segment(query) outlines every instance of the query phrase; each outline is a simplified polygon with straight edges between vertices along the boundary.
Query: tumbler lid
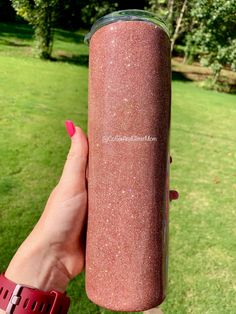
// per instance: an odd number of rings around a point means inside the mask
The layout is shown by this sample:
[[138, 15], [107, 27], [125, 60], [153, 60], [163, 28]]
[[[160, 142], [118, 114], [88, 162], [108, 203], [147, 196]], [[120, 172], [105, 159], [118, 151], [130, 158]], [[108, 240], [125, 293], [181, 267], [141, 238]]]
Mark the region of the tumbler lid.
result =
[[112, 23], [119, 21], [143, 21], [153, 23], [165, 31], [169, 38], [170, 36], [169, 31], [167, 26], [164, 20], [157, 15], [147, 11], [143, 10], [131, 9], [127, 9], [129, 10], [122, 10], [113, 12], [104, 16], [100, 18], [93, 24], [91, 29], [89, 33], [85, 35], [84, 41], [88, 44], [92, 36], [97, 30], [106, 25]]

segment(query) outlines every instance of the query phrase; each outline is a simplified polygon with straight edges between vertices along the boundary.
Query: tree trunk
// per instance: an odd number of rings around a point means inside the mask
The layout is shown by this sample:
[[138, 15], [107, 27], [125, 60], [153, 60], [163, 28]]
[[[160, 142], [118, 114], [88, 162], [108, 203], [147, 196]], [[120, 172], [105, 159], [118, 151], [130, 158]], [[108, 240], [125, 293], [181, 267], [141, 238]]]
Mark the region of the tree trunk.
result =
[[213, 74], [212, 87], [214, 87], [218, 80], [220, 76], [221, 70], [221, 69], [212, 73], [215, 73]]
[[168, 11], [168, 17], [167, 17], [169, 24], [170, 28], [170, 32], [172, 35], [173, 29], [173, 16], [174, 0], [168, 0], [168, 5], [167, 3]]
[[41, 17], [38, 24], [36, 25], [35, 30], [36, 41], [36, 45], [38, 52], [40, 58], [45, 59], [50, 59], [51, 57], [53, 40], [52, 25], [52, 13], [53, 13], [51, 8], [44, 8], [46, 7], [42, 8]]
[[171, 52], [173, 52], [174, 45], [176, 40], [178, 37], [181, 25], [185, 10], [186, 10], [187, 4], [187, 0], [184, 0], [180, 13], [179, 18], [177, 20], [176, 26], [171, 42]]

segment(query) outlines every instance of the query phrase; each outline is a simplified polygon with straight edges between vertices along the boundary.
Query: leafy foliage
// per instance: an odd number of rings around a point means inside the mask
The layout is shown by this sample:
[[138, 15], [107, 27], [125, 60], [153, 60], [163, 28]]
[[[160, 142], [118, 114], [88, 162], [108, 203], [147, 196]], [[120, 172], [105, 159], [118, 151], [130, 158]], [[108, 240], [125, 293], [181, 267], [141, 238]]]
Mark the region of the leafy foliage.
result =
[[186, 53], [191, 56], [198, 51], [198, 56], [202, 64], [212, 67], [214, 73], [213, 84], [216, 82], [221, 70], [223, 66], [229, 66], [232, 70], [236, 70], [236, 35], [235, 31], [236, 21], [236, 4], [235, 0], [216, 0], [212, 1], [204, 0], [196, 0], [194, 4], [191, 8], [190, 16], [192, 20], [192, 29], [186, 36]]
[[58, 0], [11, 0], [14, 8], [17, 14], [26, 20], [34, 27], [36, 40], [36, 44], [38, 52], [40, 57], [44, 59], [49, 59], [51, 55], [52, 50], [53, 38], [52, 28], [58, 4]]
[[[166, 22], [170, 32], [171, 38], [171, 40], [173, 40], [173, 36], [180, 16], [184, 1], [185, 0], [149, 0], [145, 10], [147, 10], [156, 14], [165, 19]], [[178, 37], [183, 33], [185, 32], [188, 25], [188, 7], [187, 7], [181, 20], [181, 27], [178, 32]], [[189, 6], [189, 0], [186, 5]]]
[[[211, 67], [213, 71], [213, 76], [211, 84], [215, 85], [220, 74], [221, 69], [225, 66], [230, 67], [234, 72], [236, 69], [236, 34], [235, 30], [236, 22], [236, 0], [159, 0], [149, 0], [147, 9], [160, 15], [166, 18], [171, 33], [172, 47], [178, 39], [185, 47], [185, 60], [191, 61], [198, 59], [202, 65]], [[183, 7], [184, 2], [187, 5]], [[183, 13], [181, 17], [181, 12]]]
[[117, 2], [104, 0], [100, 1], [94, 0], [89, 0], [91, 1], [87, 1], [85, 6], [82, 8], [81, 12], [82, 16], [81, 16], [83, 23], [87, 25], [92, 24], [99, 18], [117, 9], [118, 5], [118, 3]]
[[[45, 58], [50, 58], [53, 40], [52, 26], [57, 22], [57, 26], [61, 26], [73, 29], [77, 29], [81, 27], [89, 28], [100, 17], [112, 11], [121, 9], [134, 8], [145, 9], [158, 14], [166, 20], [170, 30], [172, 46], [171, 47], [175, 54], [179, 55], [179, 49], [174, 48], [183, 46], [184, 56], [184, 60], [190, 62], [197, 60], [203, 65], [211, 67], [213, 70], [212, 85], [216, 84], [222, 68], [227, 67], [236, 72], [236, 34], [235, 30], [236, 22], [236, 0], [144, 0], [137, 2], [130, 0], [46, 0], [11, 0], [17, 14], [25, 19], [34, 27], [37, 45], [40, 57]], [[6, 5], [6, 0], [2, 0], [2, 4]]]

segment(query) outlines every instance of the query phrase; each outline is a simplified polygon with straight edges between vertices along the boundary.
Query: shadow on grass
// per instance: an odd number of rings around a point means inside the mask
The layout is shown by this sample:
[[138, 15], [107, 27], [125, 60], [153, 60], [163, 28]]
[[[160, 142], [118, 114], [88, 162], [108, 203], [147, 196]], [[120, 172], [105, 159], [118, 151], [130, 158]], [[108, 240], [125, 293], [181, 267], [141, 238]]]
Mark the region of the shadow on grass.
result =
[[182, 73], [174, 71], [172, 71], [172, 80], [174, 81], [178, 81], [176, 80], [181, 81], [189, 82], [192, 81], [188, 78]]
[[28, 25], [24, 24], [15, 24], [7, 23], [9, 24], [4, 23], [0, 23], [0, 36], [3, 37], [13, 37], [26, 40], [32, 40], [34, 36], [34, 32], [32, 28]]
[[76, 32], [72, 32], [64, 30], [59, 29], [55, 29], [54, 33], [56, 36], [57, 40], [61, 40], [65, 42], [71, 42], [80, 43], [84, 43], [84, 34], [83, 34]]
[[227, 136], [221, 135], [216, 135], [213, 133], [209, 134], [204, 132], [198, 131], [196, 131], [188, 129], [187, 130], [182, 127], [177, 127], [179, 128], [173, 127], [173, 129], [177, 130], [177, 131], [185, 133], [194, 135], [200, 137], [204, 137], [209, 138], [215, 140], [222, 140], [227, 142], [228, 141], [233, 143], [235, 142], [235, 138], [231, 138]]
[[85, 55], [73, 55], [69, 56], [65, 55], [60, 55], [52, 58], [51, 60], [54, 61], [64, 62], [77, 65], [82, 66], [88, 67], [89, 57], [87, 54]]
[[[33, 28], [29, 25], [25, 24], [4, 23], [0, 23], [0, 37], [13, 37], [26, 40], [32, 40], [34, 37], [34, 32]], [[54, 28], [54, 33], [56, 37], [56, 39], [66, 42], [84, 43], [84, 33], [65, 31], [67, 30], [55, 29]]]
[[31, 45], [27, 44], [26, 44], [15, 41], [8, 40], [4, 39], [0, 39], [0, 44], [7, 45], [5, 46], [20, 47], [28, 47]]

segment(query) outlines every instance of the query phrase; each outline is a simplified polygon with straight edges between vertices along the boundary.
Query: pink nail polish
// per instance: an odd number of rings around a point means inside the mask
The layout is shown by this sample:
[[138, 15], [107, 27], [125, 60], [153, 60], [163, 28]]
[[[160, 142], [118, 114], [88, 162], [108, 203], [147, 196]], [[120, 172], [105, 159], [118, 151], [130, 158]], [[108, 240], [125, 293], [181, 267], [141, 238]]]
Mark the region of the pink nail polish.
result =
[[66, 120], [65, 125], [68, 133], [71, 138], [75, 133], [76, 129], [75, 131], [75, 126], [73, 122], [74, 121]]

